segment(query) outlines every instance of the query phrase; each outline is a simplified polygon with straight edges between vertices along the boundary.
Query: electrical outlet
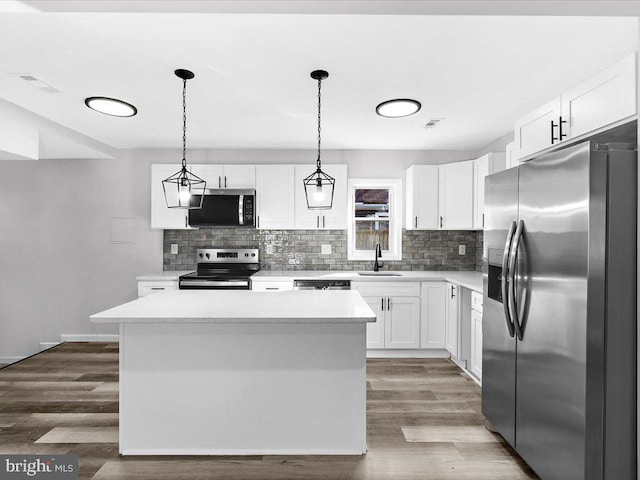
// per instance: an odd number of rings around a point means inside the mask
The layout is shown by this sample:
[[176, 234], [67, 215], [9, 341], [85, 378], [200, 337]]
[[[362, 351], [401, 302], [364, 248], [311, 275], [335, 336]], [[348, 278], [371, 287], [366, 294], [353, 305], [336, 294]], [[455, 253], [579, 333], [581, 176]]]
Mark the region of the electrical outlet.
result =
[[321, 254], [324, 255], [330, 255], [332, 251], [331, 244], [324, 244], [322, 245], [321, 246]]
[[267, 244], [265, 248], [265, 249], [266, 254], [270, 254], [269, 255], [274, 253], [274, 246], [271, 244]]
[[178, 254], [178, 244], [171, 244], [171, 254]]
[[462, 244], [460, 244], [459, 247], [459, 255], [465, 255], [466, 253], [466, 245]]

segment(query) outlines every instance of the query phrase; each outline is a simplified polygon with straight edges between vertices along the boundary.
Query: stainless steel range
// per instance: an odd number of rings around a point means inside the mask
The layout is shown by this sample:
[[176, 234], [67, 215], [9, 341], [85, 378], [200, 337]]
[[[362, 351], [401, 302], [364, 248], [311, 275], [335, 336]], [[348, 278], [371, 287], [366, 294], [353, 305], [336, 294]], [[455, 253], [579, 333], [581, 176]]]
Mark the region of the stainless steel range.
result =
[[235, 249], [197, 249], [197, 271], [179, 277], [179, 289], [250, 289], [250, 276], [259, 271], [259, 250], [255, 248]]

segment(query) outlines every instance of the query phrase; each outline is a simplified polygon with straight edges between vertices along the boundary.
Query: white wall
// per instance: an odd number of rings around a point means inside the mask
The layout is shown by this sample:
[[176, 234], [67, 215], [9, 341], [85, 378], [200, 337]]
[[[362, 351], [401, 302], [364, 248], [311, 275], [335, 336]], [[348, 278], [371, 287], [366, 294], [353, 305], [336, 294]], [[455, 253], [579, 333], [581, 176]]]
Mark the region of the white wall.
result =
[[[117, 333], [112, 326], [90, 324], [87, 318], [91, 314], [136, 298], [136, 275], [162, 270], [162, 230], [150, 230], [150, 164], [155, 163], [179, 163], [179, 150], [130, 150], [120, 152], [115, 159], [74, 159], [27, 161], [0, 161], [3, 174], [0, 178], [0, 359], [30, 355], [38, 351], [40, 342], [58, 341], [61, 334], [84, 334]], [[348, 163], [350, 177], [403, 178], [406, 166], [423, 163], [442, 163], [473, 158], [473, 152], [385, 151], [349, 151], [323, 151], [323, 159], [328, 163]], [[189, 152], [188, 161], [195, 163], [308, 163], [313, 169], [316, 152], [312, 150], [216, 150]], [[111, 221], [113, 217], [135, 218], [135, 244], [111, 244]]]

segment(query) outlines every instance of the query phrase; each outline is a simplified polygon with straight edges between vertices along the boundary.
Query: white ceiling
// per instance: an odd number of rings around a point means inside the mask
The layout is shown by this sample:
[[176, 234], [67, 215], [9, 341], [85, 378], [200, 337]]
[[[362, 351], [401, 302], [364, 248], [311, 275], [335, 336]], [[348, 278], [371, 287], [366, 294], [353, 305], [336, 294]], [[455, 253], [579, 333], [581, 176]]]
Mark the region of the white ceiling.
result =
[[[323, 84], [323, 148], [455, 149], [475, 150], [512, 130], [513, 120], [638, 48], [637, 18], [559, 17], [245, 14], [67, 13], [0, 13], [0, 45], [12, 47], [0, 49], [0, 97], [116, 148], [181, 146], [181, 81], [172, 74], [175, 68], [190, 68], [197, 75], [188, 85], [188, 145], [195, 148], [314, 148], [316, 143], [316, 83], [309, 78], [309, 72], [321, 67], [331, 74]], [[87, 96], [113, 96], [137, 105], [138, 116], [125, 119], [103, 116], [86, 108], [83, 102]], [[395, 97], [411, 97], [423, 102], [419, 114], [401, 119], [387, 119], [375, 116], [376, 103]], [[62, 93], [44, 93], [19, 78], [17, 74], [31, 74], [58, 88]], [[444, 118], [435, 129], [427, 131], [423, 128], [430, 118]]]

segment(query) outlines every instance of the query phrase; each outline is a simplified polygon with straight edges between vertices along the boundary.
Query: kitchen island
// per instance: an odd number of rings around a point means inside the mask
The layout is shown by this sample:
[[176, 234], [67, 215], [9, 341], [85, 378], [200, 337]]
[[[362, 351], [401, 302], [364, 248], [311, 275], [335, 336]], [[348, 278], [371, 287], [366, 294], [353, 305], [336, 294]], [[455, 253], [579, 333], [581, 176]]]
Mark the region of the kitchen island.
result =
[[275, 454], [362, 454], [366, 452], [366, 374], [365, 325], [377, 317], [356, 291], [295, 291], [278, 294], [239, 290], [179, 290], [150, 295], [91, 316], [93, 323], [120, 323], [120, 405], [119, 452], [124, 455], [252, 455]]

